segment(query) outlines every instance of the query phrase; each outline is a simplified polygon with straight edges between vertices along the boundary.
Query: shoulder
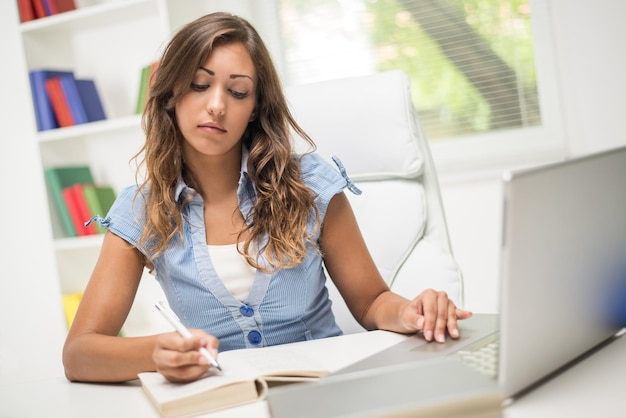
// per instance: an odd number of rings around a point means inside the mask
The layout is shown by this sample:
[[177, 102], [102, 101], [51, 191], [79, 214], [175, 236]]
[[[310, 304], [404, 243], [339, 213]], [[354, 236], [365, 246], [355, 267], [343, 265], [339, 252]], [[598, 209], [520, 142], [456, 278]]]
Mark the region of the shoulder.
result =
[[333, 197], [340, 193], [348, 186], [348, 182], [336, 168], [318, 154], [314, 153], [300, 155], [300, 167], [303, 184], [310, 189], [313, 195], [320, 218], [323, 221], [329, 204]]
[[132, 244], [136, 244], [144, 223], [145, 215], [145, 202], [138, 186], [134, 185], [125, 188], [120, 191], [107, 216], [108, 229]]
[[119, 192], [114, 203], [111, 208], [111, 211], [134, 211], [136, 210], [135, 206], [140, 205], [140, 212], [145, 203], [142, 197], [142, 193], [138, 193], [139, 189], [138, 185], [133, 185], [124, 188]]
[[347, 183], [337, 169], [317, 153], [304, 154], [299, 157], [302, 180], [307, 186], [317, 193], [321, 190], [331, 187], [337, 189], [335, 193], [346, 187]]

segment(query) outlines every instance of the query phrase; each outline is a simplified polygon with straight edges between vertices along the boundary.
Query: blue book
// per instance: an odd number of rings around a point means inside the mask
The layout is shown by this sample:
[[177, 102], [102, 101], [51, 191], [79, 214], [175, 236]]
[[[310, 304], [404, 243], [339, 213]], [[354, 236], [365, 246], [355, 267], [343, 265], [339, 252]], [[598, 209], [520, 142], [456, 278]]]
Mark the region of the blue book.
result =
[[90, 122], [107, 119], [94, 81], [90, 79], [79, 79], [81, 80], [76, 80], [79, 94], [86, 114], [87, 120]]
[[73, 75], [60, 76], [60, 83], [69, 106], [75, 124], [81, 124], [105, 119], [105, 115], [100, 100], [94, 81], [89, 79], [81, 80], [75, 79]]
[[70, 110], [74, 124], [80, 124], [87, 123], [88, 121], [77, 86], [76, 80], [73, 75], [66, 75], [59, 78], [62, 90]]
[[44, 0], [42, 1], [46, 15], [48, 15], [49, 16], [53, 14], [52, 9], [50, 2], [52, 0]]
[[38, 130], [41, 131], [58, 128], [58, 123], [54, 115], [51, 103], [49, 99], [45, 85], [46, 80], [51, 78], [58, 77], [69, 76], [73, 77], [73, 72], [69, 71], [45, 69], [38, 69], [29, 71], [32, 95]]

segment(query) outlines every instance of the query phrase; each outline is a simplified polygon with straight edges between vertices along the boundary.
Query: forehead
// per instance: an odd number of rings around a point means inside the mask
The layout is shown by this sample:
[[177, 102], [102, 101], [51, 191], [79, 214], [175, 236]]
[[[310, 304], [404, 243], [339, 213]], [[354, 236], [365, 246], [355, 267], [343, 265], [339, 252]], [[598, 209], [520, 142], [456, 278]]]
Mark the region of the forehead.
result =
[[256, 72], [254, 63], [250, 54], [243, 44], [239, 42], [230, 42], [232, 43], [221, 44], [214, 47], [211, 53], [201, 66], [202, 68], [210, 70], [217, 76], [230, 76], [235, 74], [248, 76], [254, 80], [256, 79]]

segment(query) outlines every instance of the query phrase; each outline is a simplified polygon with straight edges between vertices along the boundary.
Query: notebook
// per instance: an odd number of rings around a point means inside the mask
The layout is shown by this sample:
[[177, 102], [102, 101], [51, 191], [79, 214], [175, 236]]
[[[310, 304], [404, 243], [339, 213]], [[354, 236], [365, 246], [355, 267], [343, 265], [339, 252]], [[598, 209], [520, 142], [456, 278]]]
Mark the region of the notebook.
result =
[[[448, 340], [445, 344], [427, 343], [422, 338], [412, 338], [347, 367], [321, 380], [316, 386], [285, 388], [269, 394], [268, 401], [277, 418], [301, 397], [314, 396], [325, 383], [337, 390], [337, 382], [350, 386], [350, 375], [356, 380], [378, 375], [395, 374], [400, 377], [404, 368], [409, 367], [418, 376], [422, 367], [432, 369], [434, 362], [447, 365], [441, 369], [448, 377], [437, 381], [459, 380], [459, 376], [463, 376], [462, 388], [476, 386], [485, 392], [484, 372], [469, 374], [459, 371], [467, 366], [461, 359], [462, 353], [489, 343], [497, 345], [496, 365], [490, 381], [500, 392], [504, 401], [509, 402], [613, 338], [623, 328], [611, 319], [607, 302], [619, 271], [624, 268], [626, 239], [626, 147], [533, 168], [508, 172], [503, 175], [503, 229], [500, 267], [499, 314], [475, 314], [473, 318], [459, 323], [462, 335], [458, 341]], [[428, 378], [419, 378], [431, 390], [451, 391], [447, 385], [428, 382]]]

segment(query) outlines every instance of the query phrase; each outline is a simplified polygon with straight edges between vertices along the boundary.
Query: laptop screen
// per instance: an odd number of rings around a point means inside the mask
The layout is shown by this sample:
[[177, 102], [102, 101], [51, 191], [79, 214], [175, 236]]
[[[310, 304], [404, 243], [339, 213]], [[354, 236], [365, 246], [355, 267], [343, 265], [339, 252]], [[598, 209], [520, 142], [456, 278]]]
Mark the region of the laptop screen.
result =
[[578, 357], [615, 334], [621, 328], [608, 314], [607, 303], [609, 290], [614, 287], [616, 274], [626, 259], [626, 151], [626, 147], [528, 170], [506, 173], [503, 182], [504, 192], [503, 241], [501, 266], [500, 335], [499, 381], [505, 394], [515, 393]]

